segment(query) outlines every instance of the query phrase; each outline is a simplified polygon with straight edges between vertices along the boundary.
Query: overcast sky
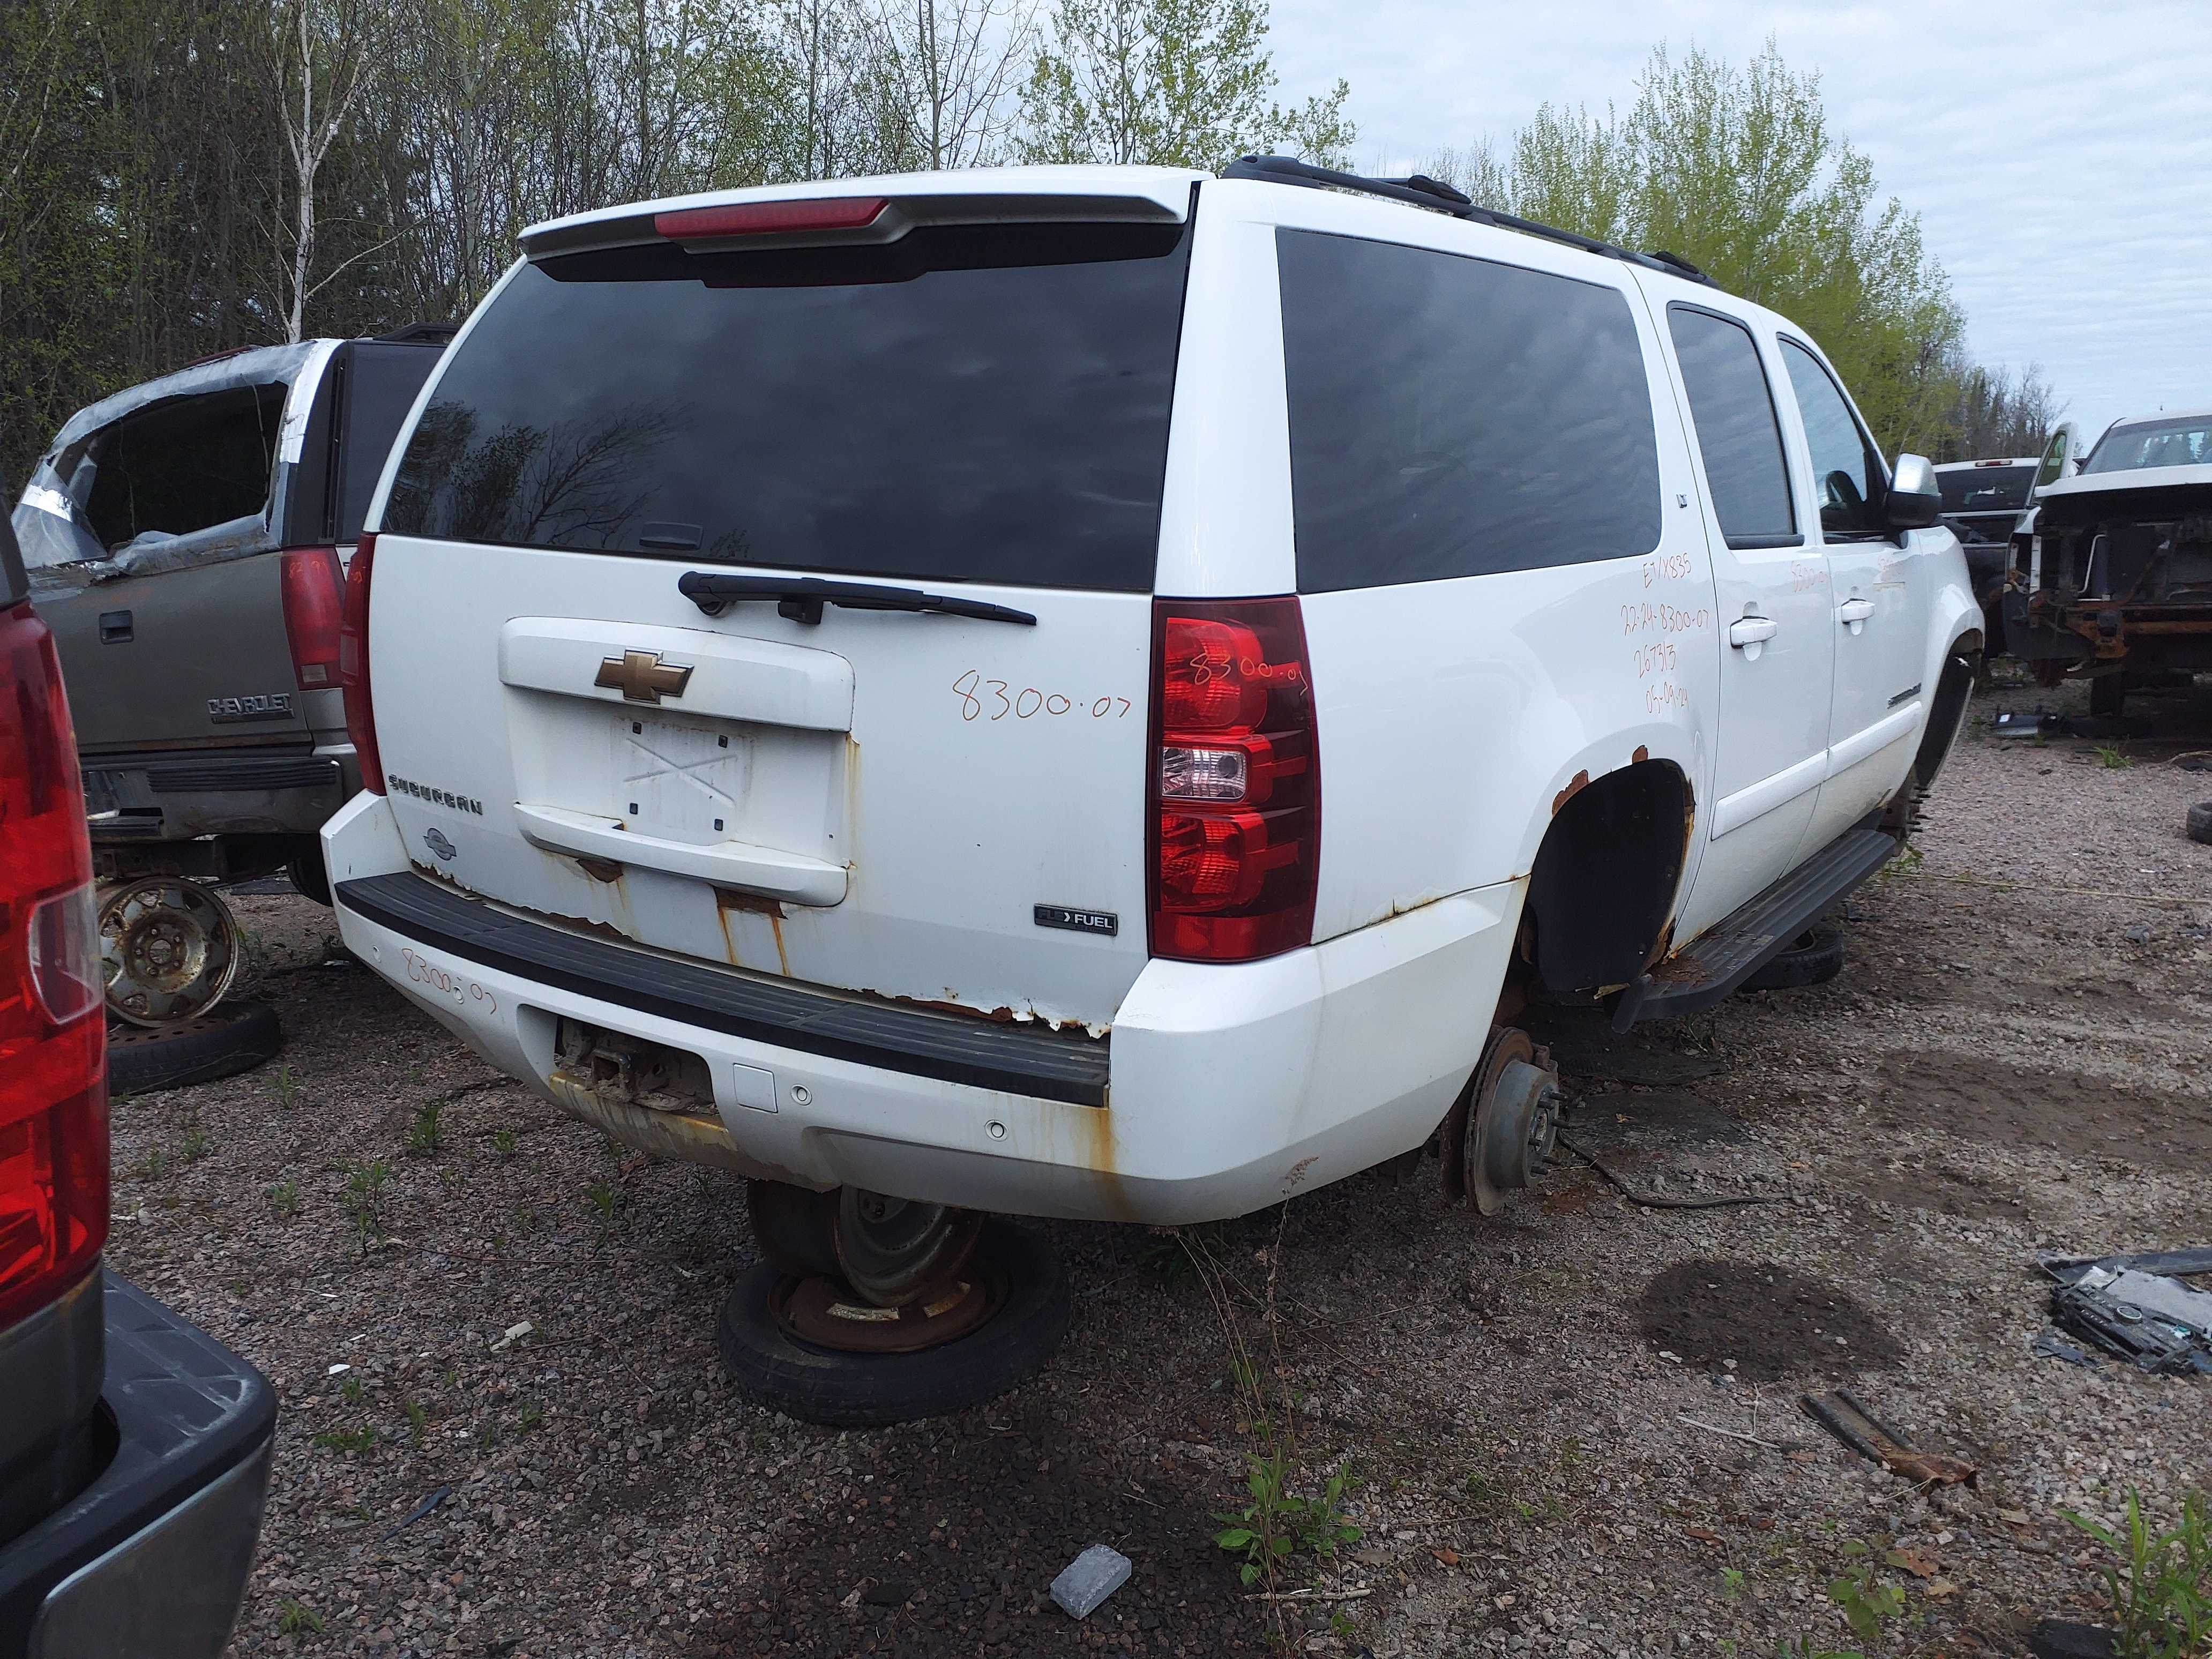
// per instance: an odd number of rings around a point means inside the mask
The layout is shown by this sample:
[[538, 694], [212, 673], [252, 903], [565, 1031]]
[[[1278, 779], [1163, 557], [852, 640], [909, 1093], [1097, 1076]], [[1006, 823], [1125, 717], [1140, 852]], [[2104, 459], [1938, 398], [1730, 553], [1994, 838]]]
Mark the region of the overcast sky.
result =
[[1692, 43], [1742, 63], [1771, 34], [1793, 70], [1818, 69], [1832, 125], [1873, 159], [1881, 188], [1920, 214], [1927, 246], [1951, 275], [1974, 356], [1990, 365], [2039, 363], [2088, 438], [2118, 416], [2212, 404], [2212, 0], [2028, 6], [1952, 0], [1767, 6], [1676, 0], [1634, 6], [1590, 0], [1273, 0], [1273, 45], [1285, 100], [1349, 80], [1361, 166], [1404, 170], [1443, 145], [1505, 138], [1543, 103], [1628, 106], [1644, 58], [1662, 39], [1678, 52]]

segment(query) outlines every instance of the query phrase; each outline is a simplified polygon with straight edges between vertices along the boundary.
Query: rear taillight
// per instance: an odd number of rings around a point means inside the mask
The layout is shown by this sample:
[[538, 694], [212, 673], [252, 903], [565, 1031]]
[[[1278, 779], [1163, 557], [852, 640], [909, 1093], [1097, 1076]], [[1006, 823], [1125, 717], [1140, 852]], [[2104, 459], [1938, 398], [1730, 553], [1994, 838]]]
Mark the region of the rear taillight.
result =
[[1158, 957], [1212, 962], [1249, 961], [1310, 943], [1319, 859], [1320, 804], [1316, 723], [1299, 600], [1287, 596], [1228, 601], [1155, 600], [1151, 951]]
[[852, 197], [804, 200], [743, 203], [659, 212], [653, 216], [656, 234], [675, 240], [714, 239], [750, 234], [784, 234], [861, 229], [872, 224], [887, 207], [887, 198]]
[[337, 662], [349, 739], [356, 751], [363, 787], [375, 793], [386, 793], [374, 719], [368, 651], [368, 623], [375, 532], [361, 533], [344, 578], [343, 606], [337, 639]]
[[283, 614], [298, 686], [303, 690], [334, 688], [338, 684], [337, 667], [344, 580], [336, 550], [329, 547], [298, 547], [285, 549], [281, 555], [281, 585]]
[[109, 1203], [104, 1026], [90, 860], [76, 751], [56, 656], [47, 630], [26, 604], [0, 613], [0, 1328], [54, 1299], [93, 1266], [106, 1239]]

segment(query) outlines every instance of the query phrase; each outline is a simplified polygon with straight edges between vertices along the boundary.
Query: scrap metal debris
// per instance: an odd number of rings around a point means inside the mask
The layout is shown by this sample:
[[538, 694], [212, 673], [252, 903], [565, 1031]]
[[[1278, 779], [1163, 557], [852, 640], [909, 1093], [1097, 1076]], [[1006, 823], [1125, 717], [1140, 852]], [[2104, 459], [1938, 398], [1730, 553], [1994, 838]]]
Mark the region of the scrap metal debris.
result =
[[2212, 1273], [2212, 1246], [2087, 1259], [2039, 1253], [2037, 1264], [2057, 1282], [2051, 1296], [2051, 1316], [2061, 1328], [2151, 1373], [2173, 1375], [2212, 1374], [2212, 1291], [2193, 1288], [2176, 1274]]
[[2050, 1333], [2038, 1334], [2030, 1345], [2033, 1352], [2084, 1367], [2095, 1367], [2100, 1363], [2096, 1357]]
[[1978, 1470], [1973, 1464], [1949, 1455], [1914, 1450], [1871, 1414], [1864, 1404], [1848, 1390], [1838, 1389], [1822, 1395], [1807, 1394], [1800, 1398], [1801, 1407], [1848, 1448], [1923, 1488], [1943, 1485], [1978, 1486]]

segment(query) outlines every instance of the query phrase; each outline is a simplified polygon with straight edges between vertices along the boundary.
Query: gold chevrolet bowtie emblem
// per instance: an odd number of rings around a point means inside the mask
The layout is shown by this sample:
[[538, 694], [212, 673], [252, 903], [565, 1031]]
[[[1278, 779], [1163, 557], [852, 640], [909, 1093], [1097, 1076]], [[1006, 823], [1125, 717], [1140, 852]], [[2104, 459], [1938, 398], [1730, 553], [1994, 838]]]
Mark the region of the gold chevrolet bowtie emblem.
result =
[[665, 697], [681, 697], [694, 668], [690, 665], [664, 665], [658, 652], [625, 650], [620, 658], [603, 658], [593, 684], [598, 688], [619, 690], [626, 701], [658, 704]]

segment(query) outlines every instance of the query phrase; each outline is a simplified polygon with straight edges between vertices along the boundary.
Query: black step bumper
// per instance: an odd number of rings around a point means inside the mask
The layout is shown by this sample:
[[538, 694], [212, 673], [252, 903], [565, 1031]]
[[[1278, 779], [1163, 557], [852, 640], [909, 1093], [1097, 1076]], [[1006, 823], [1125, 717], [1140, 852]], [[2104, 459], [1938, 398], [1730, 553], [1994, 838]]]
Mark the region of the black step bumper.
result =
[[1038, 1024], [1003, 1023], [899, 1006], [792, 982], [759, 978], [611, 943], [514, 915], [410, 872], [337, 883], [336, 904], [407, 939], [463, 959], [660, 1018], [781, 1048], [970, 1086], [1083, 1105], [1105, 1105], [1109, 1071], [1109, 1041], [1055, 1032]]
[[167, 1659], [212, 1659], [222, 1650], [239, 1609], [258, 1538], [267, 1486], [276, 1414], [275, 1393], [258, 1370], [136, 1286], [110, 1273], [105, 1279], [106, 1371], [94, 1429], [113, 1449], [88, 1486], [0, 1549], [0, 1655], [57, 1659], [160, 1653]]

